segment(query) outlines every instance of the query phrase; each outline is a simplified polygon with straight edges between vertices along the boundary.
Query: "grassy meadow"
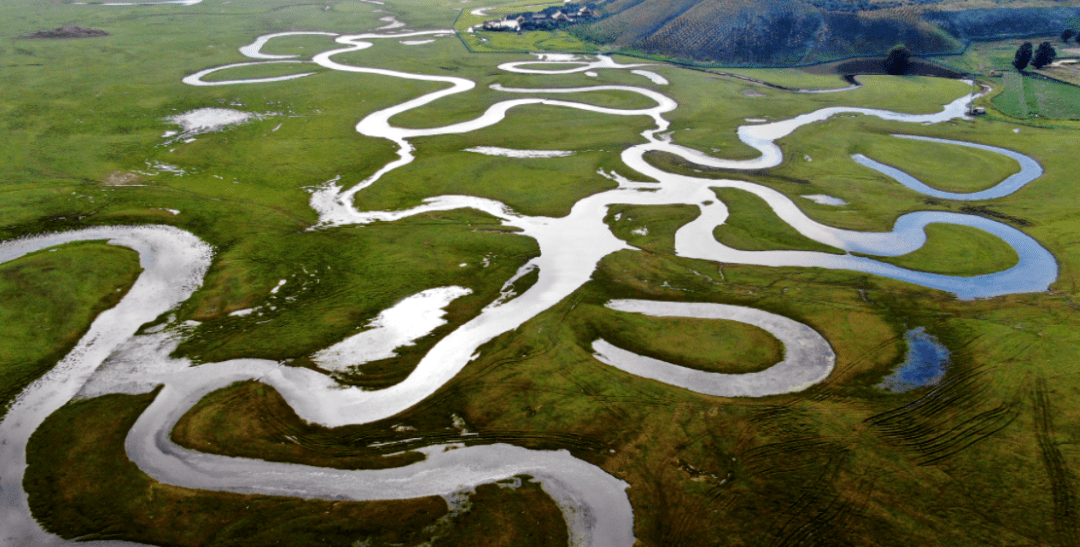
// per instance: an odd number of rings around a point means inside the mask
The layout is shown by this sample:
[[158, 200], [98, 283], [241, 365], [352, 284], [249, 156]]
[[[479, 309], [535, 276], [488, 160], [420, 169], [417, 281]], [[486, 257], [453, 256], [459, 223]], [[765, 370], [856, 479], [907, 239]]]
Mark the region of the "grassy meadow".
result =
[[[1056, 255], [1061, 276], [1050, 292], [963, 302], [941, 292], [863, 274], [814, 268], [768, 268], [685, 259], [674, 254], [674, 232], [699, 214], [695, 206], [612, 206], [605, 220], [614, 234], [636, 247], [604, 257], [590, 282], [551, 309], [481, 347], [480, 355], [438, 393], [397, 417], [363, 426], [324, 428], [300, 420], [274, 390], [257, 382], [239, 383], [204, 397], [172, 431], [176, 443], [207, 452], [340, 468], [388, 467], [415, 462], [429, 444], [507, 442], [536, 449], [566, 449], [628, 483], [639, 545], [1075, 545], [1080, 435], [1077, 306], [1080, 229], [1075, 163], [1078, 136], [1067, 120], [1041, 125], [996, 115], [924, 126], [847, 115], [802, 128], [779, 142], [786, 160], [768, 171], [738, 172], [701, 168], [659, 153], [647, 160], [672, 173], [752, 181], [784, 192], [818, 222], [846, 229], [883, 232], [908, 211], [935, 210], [982, 214], [1023, 230]], [[187, 73], [246, 60], [236, 50], [264, 33], [293, 30], [361, 33], [383, 25], [390, 14], [417, 31], [475, 25], [471, 11], [494, 3], [420, 0], [298, 2], [291, 0], [205, 0], [202, 4], [116, 7], [10, 0], [0, 11], [0, 239], [106, 224], [167, 224], [191, 231], [217, 250], [203, 286], [177, 310], [177, 321], [199, 321], [176, 351], [198, 364], [252, 356], [315, 368], [310, 355], [356, 332], [385, 308], [424, 289], [458, 284], [474, 292], [448, 306], [448, 324], [391, 358], [337, 378], [368, 389], [402, 380], [436, 341], [476, 315], [539, 247], [485, 214], [467, 210], [433, 213], [387, 223], [314, 230], [311, 190], [334, 178], [351, 187], [397, 157], [392, 142], [357, 135], [354, 124], [368, 114], [440, 88], [439, 84], [281, 64], [219, 72], [209, 81], [317, 71], [299, 80], [253, 85], [193, 87], [180, 83]], [[159, 484], [143, 474], [122, 454], [126, 431], [155, 395], [110, 395], [71, 403], [52, 416], [31, 440], [26, 484], [34, 514], [47, 529], [68, 538], [121, 539], [164, 545], [564, 545], [567, 533], [555, 504], [527, 479], [520, 488], [478, 487], [467, 511], [451, 516], [443, 499], [350, 503], [193, 491]], [[388, 39], [336, 61], [472, 79], [476, 89], [394, 117], [396, 126], [431, 127], [469, 120], [499, 101], [527, 96], [493, 90], [491, 84], [525, 88], [633, 85], [661, 91], [680, 105], [668, 115], [674, 141], [724, 158], [755, 157], [734, 132], [747, 118], [784, 119], [834, 104], [927, 113], [971, 91], [965, 83], [921, 77], [860, 76], [863, 88], [839, 93], [798, 94], [722, 74], [658, 64], [647, 68], [671, 81], [664, 87], [627, 71], [541, 76], [502, 73], [497, 64], [536, 58], [511, 50], [574, 50], [570, 37], [506, 35], [507, 43], [484, 43], [485, 54], [465, 35], [410, 47]], [[356, 195], [359, 210], [402, 209], [437, 195], [462, 194], [497, 199], [523, 215], [565, 216], [580, 199], [616, 186], [599, 169], [638, 179], [618, 156], [653, 126], [650, 118], [608, 116], [562, 107], [532, 105], [513, 109], [502, 123], [475, 132], [414, 139], [417, 159]], [[0, 402], [8, 401], [67, 352], [98, 312], [113, 305], [140, 273], [134, 252], [87, 242], [45, 251], [0, 266]], [[825, 382], [800, 393], [753, 399], [712, 398], [623, 373], [592, 358], [596, 338], [687, 367], [730, 373], [763, 370], [783, 357], [783, 347], [765, 331], [728, 321], [648, 318], [603, 307], [616, 297], [746, 305], [791, 317], [820, 331], [837, 353], [837, 368]], [[955, 275], [987, 274], [1016, 264], [1013, 249], [975, 229], [931, 224], [925, 248], [888, 261], [912, 269]], [[1044, 176], [1011, 196], [976, 203], [929, 199], [850, 159], [856, 152], [903, 169], [935, 188], [968, 193], [992, 186], [1019, 169], [1014, 162], [986, 151], [893, 138], [905, 133], [984, 143], [1028, 154], [1044, 165]], [[732, 213], [714, 237], [739, 249], [834, 250], [794, 233], [753, 194], [727, 189], [715, 192]], [[951, 350], [951, 363], [942, 384], [896, 395], [874, 387], [905, 358], [904, 332], [922, 326]], [[204, 106], [264, 113], [263, 119], [175, 143], [161, 136], [175, 127], [164, 118]], [[845, 87], [843, 80], [791, 70], [740, 70], [732, 73], [788, 87]], [[625, 90], [538, 95], [620, 108], [648, 108], [652, 101]], [[58, 41], [24, 40], [17, 36], [70, 23], [109, 31], [111, 37]], [[273, 41], [265, 52], [307, 56], [336, 47], [329, 36], [302, 36]], [[462, 151], [477, 146], [575, 151], [562, 159], [507, 159]], [[849, 203], [836, 208], [799, 197], [827, 194]], [[533, 273], [518, 282], [518, 294], [536, 279]], [[455, 417], [478, 435], [461, 436]]]

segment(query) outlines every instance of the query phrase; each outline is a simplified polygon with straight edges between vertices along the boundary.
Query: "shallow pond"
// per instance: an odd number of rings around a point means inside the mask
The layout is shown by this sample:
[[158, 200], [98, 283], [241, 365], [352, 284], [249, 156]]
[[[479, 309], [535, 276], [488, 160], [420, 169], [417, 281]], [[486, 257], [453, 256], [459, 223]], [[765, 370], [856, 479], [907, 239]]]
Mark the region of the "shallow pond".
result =
[[946, 347], [935, 337], [927, 333], [925, 327], [919, 327], [905, 332], [905, 339], [908, 345], [908, 349], [905, 360], [891, 375], [886, 377], [878, 387], [884, 390], [898, 393], [905, 392], [921, 387], [938, 384], [945, 375], [949, 363], [950, 353]]

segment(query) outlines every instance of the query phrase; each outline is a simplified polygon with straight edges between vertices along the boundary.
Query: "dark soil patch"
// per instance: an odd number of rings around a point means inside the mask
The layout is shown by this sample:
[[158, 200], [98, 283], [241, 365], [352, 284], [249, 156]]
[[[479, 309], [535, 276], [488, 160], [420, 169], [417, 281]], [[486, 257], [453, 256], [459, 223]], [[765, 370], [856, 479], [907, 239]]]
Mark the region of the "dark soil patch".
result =
[[40, 31], [21, 37], [27, 39], [75, 39], [110, 36], [106, 31], [73, 25], [66, 25], [66, 26], [54, 29]]
[[[885, 57], [870, 57], [866, 58], [859, 58], [811, 66], [802, 69], [809, 73], [848, 76], [864, 74], [886, 74], [884, 66]], [[930, 62], [922, 59], [911, 59], [908, 70], [904, 75], [938, 77], [954, 79], [960, 79], [966, 75], [956, 71]]]

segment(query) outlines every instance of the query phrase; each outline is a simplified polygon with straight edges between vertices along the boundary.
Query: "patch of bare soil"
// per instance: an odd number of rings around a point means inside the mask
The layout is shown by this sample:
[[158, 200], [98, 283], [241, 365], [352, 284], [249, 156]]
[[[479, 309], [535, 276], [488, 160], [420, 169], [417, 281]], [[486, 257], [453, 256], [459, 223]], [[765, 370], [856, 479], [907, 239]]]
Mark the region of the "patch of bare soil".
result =
[[67, 26], [49, 30], [44, 30], [23, 36], [22, 38], [29, 39], [75, 39], [107, 36], [111, 35], [106, 31], [73, 25], [65, 25]]
[[117, 170], [111, 173], [101, 182], [108, 186], [117, 186], [132, 185], [137, 183], [142, 180], [142, 176], [134, 172]]
[[1033, 70], [1033, 72], [1054, 80], [1071, 85], [1080, 87], [1080, 62], [1072, 62], [1075, 60], [1063, 60], [1055, 63], [1042, 69]]

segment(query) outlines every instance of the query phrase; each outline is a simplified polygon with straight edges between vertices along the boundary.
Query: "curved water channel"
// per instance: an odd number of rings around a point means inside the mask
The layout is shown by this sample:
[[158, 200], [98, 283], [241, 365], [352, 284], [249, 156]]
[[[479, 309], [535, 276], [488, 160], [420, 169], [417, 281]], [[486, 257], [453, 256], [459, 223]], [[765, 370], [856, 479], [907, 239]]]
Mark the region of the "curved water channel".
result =
[[[104, 239], [139, 250], [145, 272], [117, 307], [99, 315], [79, 345], [47, 375], [26, 390], [0, 425], [0, 441], [6, 449], [0, 476], [4, 497], [0, 517], [5, 545], [63, 543], [40, 529], [29, 514], [22, 486], [26, 440], [43, 420], [77, 393], [88, 396], [111, 392], [146, 392], [160, 384], [164, 388], [128, 434], [127, 455], [144, 471], [161, 482], [194, 488], [305, 497], [366, 500], [442, 495], [522, 474], [534, 476], [562, 509], [574, 545], [633, 545], [633, 515], [624, 482], [564, 451], [537, 451], [504, 444], [468, 447], [434, 446], [424, 449], [426, 460], [396, 469], [345, 471], [204, 454], [179, 447], [168, 439], [174, 423], [205, 394], [239, 380], [257, 379], [276, 388], [302, 419], [328, 426], [368, 423], [398, 414], [433, 394], [475, 357], [480, 346], [547, 310], [587, 282], [600, 258], [630, 246], [613, 235], [604, 221], [609, 204], [697, 204], [702, 214], [675, 234], [678, 255], [730, 263], [846, 269], [898, 279], [972, 298], [1045, 290], [1056, 278], [1057, 264], [1048, 252], [1023, 232], [979, 216], [922, 211], [901, 216], [891, 232], [869, 233], [840, 230], [813, 221], [781, 192], [743, 181], [702, 179], [663, 172], [644, 161], [646, 151], [665, 151], [702, 165], [732, 169], [760, 169], [778, 165], [784, 157], [775, 142], [804, 125], [849, 112], [914, 123], [934, 123], [963, 116], [969, 98], [958, 99], [936, 114], [910, 115], [863, 108], [832, 107], [778, 122], [740, 127], [738, 137], [761, 152], [760, 158], [738, 161], [721, 159], [675, 144], [664, 133], [670, 125], [662, 116], [679, 105], [658, 91], [630, 86], [597, 86], [561, 89], [493, 88], [510, 94], [563, 93], [616, 90], [642, 94], [657, 103], [651, 108], [626, 110], [548, 98], [529, 97], [498, 102], [473, 121], [426, 129], [403, 129], [389, 124], [392, 116], [474, 88], [476, 84], [466, 78], [424, 75], [342, 64], [332, 57], [369, 48], [372, 39], [451, 34], [444, 31], [336, 36], [342, 47], [302, 61], [261, 53], [264, 44], [285, 32], [260, 38], [240, 52], [258, 61], [205, 69], [184, 79], [191, 85], [252, 84], [310, 76], [314, 73], [248, 80], [203, 81], [204, 76], [233, 67], [280, 62], [311, 62], [326, 69], [443, 83], [449, 86], [366, 116], [355, 128], [363, 135], [388, 139], [399, 145], [398, 159], [348, 189], [329, 182], [312, 195], [311, 205], [321, 214], [318, 229], [399, 219], [424, 212], [469, 207], [489, 213], [537, 240], [542, 254], [524, 267], [539, 270], [539, 280], [520, 297], [494, 303], [437, 343], [403, 382], [379, 391], [343, 389], [322, 373], [263, 360], [243, 359], [190, 368], [188, 362], [167, 357], [176, 342], [166, 332], [133, 336], [137, 328], [185, 300], [199, 285], [212, 256], [209, 247], [186, 232], [166, 227], [97, 228], [0, 244], [0, 262], [65, 241]], [[437, 196], [404, 211], [358, 211], [352, 198], [387, 173], [412, 161], [414, 149], [408, 139], [421, 136], [464, 133], [499, 123], [516, 105], [547, 104], [613, 115], [652, 117], [657, 127], [642, 133], [645, 142], [622, 151], [624, 164], [654, 182], [635, 182], [613, 175], [619, 187], [578, 201], [565, 218], [519, 216], [498, 201], [468, 196]], [[711, 231], [727, 219], [727, 208], [710, 189], [736, 187], [762, 197], [781, 219], [806, 236], [838, 249], [891, 257], [916, 250], [925, 242], [924, 226], [936, 222], [968, 225], [992, 233], [1015, 247], [1021, 259], [1012, 269], [968, 279], [911, 271], [863, 257], [799, 251], [742, 252], [717, 243]], [[746, 322], [767, 329], [786, 345], [785, 359], [764, 372], [745, 375], [710, 375], [634, 355], [598, 340], [594, 346], [601, 360], [640, 376], [714, 395], [757, 396], [797, 391], [827, 378], [836, 357], [820, 334], [790, 319], [739, 306], [618, 301], [610, 307], [647, 314], [716, 318]], [[541, 70], [523, 62], [499, 65], [505, 71], [544, 74], [634, 68], [599, 56], [595, 61], [543, 60], [576, 64], [570, 69]]]
[[784, 345], [784, 359], [764, 371], [740, 374], [711, 373], [688, 368], [632, 353], [602, 340], [597, 340], [593, 344], [597, 359], [627, 372], [707, 395], [730, 397], [773, 395], [800, 391], [825, 379], [835, 367], [835, 355], [829, 343], [817, 332], [806, 325], [776, 314], [742, 306], [708, 303], [665, 302], [636, 300], [618, 300], [607, 303], [609, 309], [658, 317], [689, 317], [703, 319], [721, 319], [740, 322], [758, 327], [771, 334]]
[[1033, 158], [1007, 149], [975, 143], [914, 135], [894, 135], [894, 137], [953, 145], [984, 150], [1006, 156], [1018, 162], [1021, 168], [1019, 172], [1011, 175], [1000, 183], [985, 190], [968, 193], [957, 193], [940, 191], [929, 186], [899, 169], [876, 161], [861, 154], [851, 156], [856, 162], [882, 173], [914, 191], [937, 198], [955, 200], [984, 200], [1000, 198], [1013, 193], [1043, 174], [1042, 167]]

